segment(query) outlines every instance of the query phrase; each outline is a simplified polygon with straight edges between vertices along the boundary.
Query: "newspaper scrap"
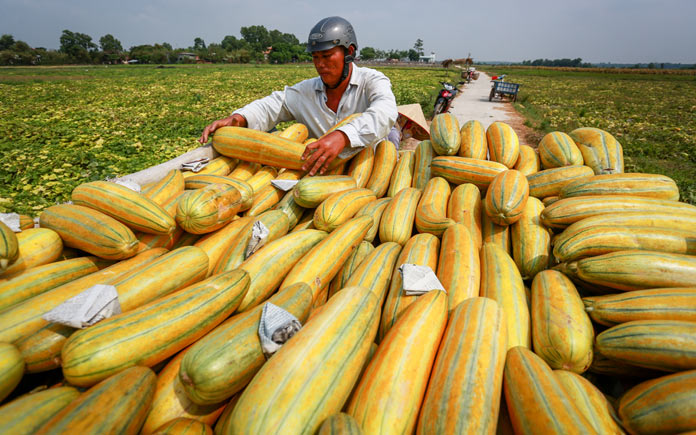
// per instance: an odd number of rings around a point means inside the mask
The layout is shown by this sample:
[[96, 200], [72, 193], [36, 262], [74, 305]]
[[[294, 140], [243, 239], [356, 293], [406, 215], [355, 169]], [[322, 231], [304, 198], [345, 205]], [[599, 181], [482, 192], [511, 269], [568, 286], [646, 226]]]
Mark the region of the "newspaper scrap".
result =
[[43, 315], [42, 318], [48, 321], [61, 324], [75, 328], [82, 329], [95, 324], [100, 321], [113, 316], [122, 312], [118, 298], [118, 294], [114, 286], [108, 285], [97, 284], [76, 295]]
[[17, 213], [0, 213], [0, 221], [6, 225], [11, 230], [16, 233], [21, 232], [20, 221], [20, 215]]
[[246, 249], [245, 254], [245, 258], [249, 257], [253, 254], [259, 249], [264, 246], [268, 238], [270, 231], [261, 221], [258, 220], [253, 223], [252, 230], [252, 234]]
[[271, 184], [275, 187], [286, 192], [294, 188], [294, 186], [300, 181], [296, 180], [291, 180], [273, 179], [275, 180], [271, 180]]
[[207, 166], [210, 160], [207, 158], [201, 158], [196, 160], [184, 163], [182, 165], [181, 170], [188, 170], [196, 173], [203, 169], [206, 165]]
[[431, 268], [427, 266], [418, 265], [405, 263], [400, 266], [399, 270], [402, 276], [402, 288], [407, 296], [418, 296], [433, 290], [439, 290], [446, 291]]
[[258, 331], [261, 343], [262, 349], [266, 358], [270, 358], [274, 353], [282, 347], [282, 345], [300, 330], [302, 326], [298, 319], [290, 313], [283, 309], [267, 301], [263, 307]]

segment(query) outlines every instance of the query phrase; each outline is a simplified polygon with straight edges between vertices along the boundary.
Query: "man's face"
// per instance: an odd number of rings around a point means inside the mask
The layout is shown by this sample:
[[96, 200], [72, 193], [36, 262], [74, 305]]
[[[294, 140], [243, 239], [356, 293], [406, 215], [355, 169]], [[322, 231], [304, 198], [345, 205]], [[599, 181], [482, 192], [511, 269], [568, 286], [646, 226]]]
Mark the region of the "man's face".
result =
[[312, 53], [313, 62], [316, 70], [323, 82], [330, 86], [336, 86], [341, 78], [344, 64], [344, 54], [343, 47], [337, 46], [328, 50], [320, 51]]

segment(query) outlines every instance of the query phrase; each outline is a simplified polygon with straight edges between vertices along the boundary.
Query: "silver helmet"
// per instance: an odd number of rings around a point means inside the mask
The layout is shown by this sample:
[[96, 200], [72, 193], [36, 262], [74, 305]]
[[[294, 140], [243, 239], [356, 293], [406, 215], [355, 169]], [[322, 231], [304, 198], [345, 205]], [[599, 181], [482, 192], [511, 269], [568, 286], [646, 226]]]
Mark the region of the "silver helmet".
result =
[[352, 44], [357, 52], [358, 47], [357, 40], [352, 25], [342, 17], [332, 16], [320, 20], [311, 30], [308, 39], [306, 51], [311, 52], [321, 51], [330, 49], [336, 46], [342, 46], [348, 49]]

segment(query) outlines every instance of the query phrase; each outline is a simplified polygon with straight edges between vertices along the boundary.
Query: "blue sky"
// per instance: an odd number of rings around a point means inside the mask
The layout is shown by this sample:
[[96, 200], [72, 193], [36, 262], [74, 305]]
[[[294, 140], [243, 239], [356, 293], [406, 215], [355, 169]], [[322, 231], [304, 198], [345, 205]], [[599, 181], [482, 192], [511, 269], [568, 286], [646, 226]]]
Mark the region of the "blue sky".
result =
[[326, 16], [340, 15], [352, 22], [360, 45], [387, 50], [411, 48], [418, 37], [423, 40], [426, 53], [435, 52], [438, 59], [466, 57], [469, 52], [475, 60], [500, 61], [517, 61], [540, 58], [581, 58], [587, 62], [607, 62], [624, 63], [655, 62], [696, 63], [696, 0], [584, 0], [470, 1], [357, 0], [342, 2], [209, 0], [190, 1], [174, 0], [0, 0], [0, 34], [11, 34], [35, 47], [58, 48], [62, 29], [89, 34], [96, 43], [106, 33], [113, 34], [126, 49], [134, 45], [168, 42], [175, 47], [190, 47], [197, 36], [207, 43], [220, 42], [226, 34], [240, 37], [239, 30], [242, 26], [257, 25], [295, 34], [302, 42], [315, 22]]

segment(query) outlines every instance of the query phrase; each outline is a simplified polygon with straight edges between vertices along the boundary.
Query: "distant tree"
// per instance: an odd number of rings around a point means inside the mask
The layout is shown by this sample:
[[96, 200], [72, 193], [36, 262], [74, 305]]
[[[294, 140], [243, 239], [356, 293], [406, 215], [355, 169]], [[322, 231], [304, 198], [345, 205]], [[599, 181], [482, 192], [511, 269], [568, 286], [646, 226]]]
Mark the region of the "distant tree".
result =
[[204, 50], [207, 48], [203, 39], [199, 37], [196, 37], [194, 40], [193, 50]]
[[123, 51], [123, 48], [120, 41], [110, 34], [106, 34], [99, 39], [99, 43], [102, 51], [108, 54], [117, 54]]
[[262, 25], [253, 25], [246, 27], [241, 27], [240, 33], [245, 41], [252, 46], [255, 51], [262, 51], [271, 45], [271, 37], [267, 29]]
[[371, 60], [376, 58], [377, 57], [375, 49], [371, 47], [363, 47], [360, 51], [360, 56], [362, 60]]
[[273, 45], [280, 43], [286, 43], [292, 45], [299, 45], [300, 43], [296, 36], [293, 34], [287, 33], [283, 33], [278, 30], [272, 30], [269, 32], [270, 44]]
[[173, 51], [172, 45], [166, 42], [163, 42], [161, 45], [163, 48], [169, 51]]
[[[413, 49], [416, 51], [419, 56], [423, 56], [424, 55], [423, 44], [423, 40], [420, 38], [418, 38], [414, 45]], [[417, 59], [416, 59], [414, 60], [419, 60]]]
[[237, 38], [234, 36], [228, 35], [223, 38], [221, 45], [225, 50], [229, 51], [234, 50], [238, 50], [243, 48], [246, 42], [246, 41]]
[[418, 61], [420, 56], [418, 52], [414, 49], [410, 49], [409, 51], [408, 49], [408, 56], [409, 60], [414, 61]]
[[386, 59], [388, 55], [388, 53], [387, 52], [383, 50], [377, 49], [375, 52], [377, 59]]
[[0, 50], [9, 50], [15, 43], [14, 37], [12, 35], [8, 34], [3, 34], [0, 38]]
[[90, 52], [93, 52], [97, 50], [97, 46], [89, 35], [77, 32], [73, 32], [68, 30], [63, 30], [60, 40], [60, 51], [69, 55], [74, 61], [81, 62], [87, 62], [91, 61]]

